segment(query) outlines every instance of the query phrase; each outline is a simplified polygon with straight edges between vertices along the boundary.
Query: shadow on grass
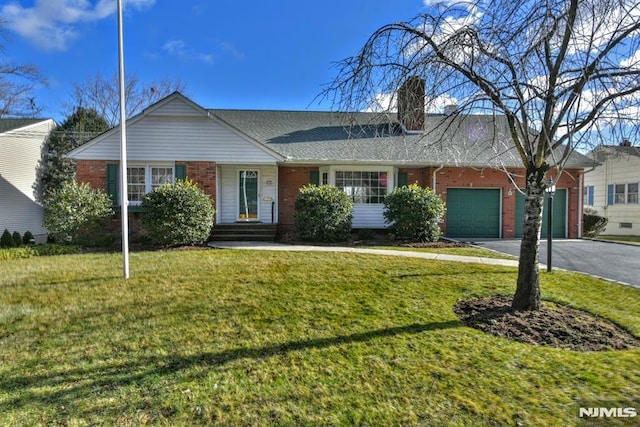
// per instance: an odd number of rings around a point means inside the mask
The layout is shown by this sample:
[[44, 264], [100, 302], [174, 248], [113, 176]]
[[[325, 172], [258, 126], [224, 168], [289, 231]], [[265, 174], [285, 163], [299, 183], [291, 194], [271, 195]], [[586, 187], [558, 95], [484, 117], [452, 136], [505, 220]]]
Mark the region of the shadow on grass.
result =
[[[464, 326], [462, 322], [454, 320], [424, 324], [414, 324], [332, 337], [295, 341], [258, 347], [244, 347], [216, 352], [209, 352], [192, 355], [143, 356], [132, 360], [113, 363], [100, 363], [98, 366], [61, 370], [54, 367], [46, 374], [29, 375], [29, 371], [44, 370], [43, 363], [22, 369], [0, 379], [0, 390], [12, 397], [0, 402], [0, 413], [27, 407], [75, 407], [80, 400], [92, 398], [95, 394], [103, 395], [119, 388], [138, 383], [142, 383], [150, 377], [169, 375], [194, 367], [220, 367], [230, 362], [245, 359], [264, 359], [288, 353], [368, 342], [372, 340], [406, 334], [419, 334], [425, 332], [459, 327]], [[95, 416], [95, 408], [89, 415]]]

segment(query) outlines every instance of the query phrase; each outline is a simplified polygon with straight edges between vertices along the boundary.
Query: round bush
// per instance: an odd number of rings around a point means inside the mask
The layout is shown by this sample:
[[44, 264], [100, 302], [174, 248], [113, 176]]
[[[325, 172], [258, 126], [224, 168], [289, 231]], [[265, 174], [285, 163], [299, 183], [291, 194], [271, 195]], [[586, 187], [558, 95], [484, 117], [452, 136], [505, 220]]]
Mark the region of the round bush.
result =
[[321, 186], [309, 185], [300, 189], [295, 205], [295, 225], [299, 237], [304, 240], [320, 242], [334, 242], [347, 240], [350, 236], [352, 224], [353, 203], [345, 192], [335, 186], [325, 185]]
[[142, 201], [143, 214], [141, 218], [152, 241], [166, 246], [193, 245], [201, 244], [208, 239], [213, 225], [215, 211], [210, 197], [192, 181], [184, 181], [180, 180], [173, 184], [169, 184], [158, 187], [152, 192], [147, 194]]
[[57, 242], [74, 242], [85, 244], [85, 239], [91, 240], [90, 231], [101, 228], [102, 221], [113, 214], [111, 200], [104, 190], [93, 189], [87, 184], [79, 184], [74, 181], [65, 183], [58, 189], [52, 189], [48, 196], [44, 201], [44, 216], [43, 225], [48, 231], [50, 236]]
[[415, 184], [398, 188], [386, 196], [384, 202], [385, 207], [383, 213], [386, 223], [390, 225], [390, 231], [394, 234], [396, 239], [416, 242], [437, 241], [441, 235], [440, 223], [442, 222], [446, 208], [442, 200], [434, 191], [428, 188], [422, 188]]
[[608, 223], [608, 218], [599, 215], [595, 209], [585, 208], [583, 215], [583, 235], [586, 237], [596, 237], [605, 230]]

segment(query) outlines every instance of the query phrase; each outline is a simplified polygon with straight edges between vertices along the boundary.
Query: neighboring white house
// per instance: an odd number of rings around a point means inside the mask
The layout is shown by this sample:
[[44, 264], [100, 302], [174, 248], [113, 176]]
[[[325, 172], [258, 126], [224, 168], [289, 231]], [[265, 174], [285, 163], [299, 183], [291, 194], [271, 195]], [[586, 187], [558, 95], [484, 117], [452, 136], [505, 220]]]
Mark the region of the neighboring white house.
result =
[[43, 209], [39, 201], [39, 193], [38, 174], [44, 149], [49, 133], [56, 125], [52, 119], [0, 119], [0, 234], [6, 229], [12, 232], [17, 231], [22, 235], [27, 231], [32, 231], [38, 243], [46, 241], [46, 231], [42, 226], [43, 214]]
[[585, 207], [593, 207], [598, 214], [608, 219], [608, 224], [603, 234], [610, 235], [640, 235], [640, 207], [639, 198], [640, 176], [640, 146], [633, 146], [627, 141], [618, 146], [602, 146], [595, 149], [591, 154], [594, 160], [600, 164], [591, 171], [586, 171], [585, 175], [584, 202]]

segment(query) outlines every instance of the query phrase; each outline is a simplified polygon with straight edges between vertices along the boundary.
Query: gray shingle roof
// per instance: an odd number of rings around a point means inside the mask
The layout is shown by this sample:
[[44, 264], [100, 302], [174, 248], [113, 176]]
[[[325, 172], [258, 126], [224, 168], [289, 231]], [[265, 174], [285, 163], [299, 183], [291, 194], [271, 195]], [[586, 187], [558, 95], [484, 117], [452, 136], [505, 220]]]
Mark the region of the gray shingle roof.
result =
[[640, 157], [640, 146], [628, 146], [620, 145], [616, 146], [612, 145], [602, 145], [593, 150], [589, 155], [593, 158], [598, 162], [604, 162], [607, 158], [626, 157], [631, 156]]
[[[376, 113], [356, 113], [345, 115], [333, 112], [252, 110], [208, 110], [214, 115], [294, 162], [378, 162], [391, 164], [502, 167], [522, 167], [522, 163], [504, 125], [504, 118], [484, 115], [468, 115], [459, 117], [454, 126], [445, 127], [444, 115], [426, 115], [425, 128], [429, 131], [417, 134], [403, 132], [394, 115], [387, 115]], [[567, 166], [582, 167], [593, 164], [591, 160], [578, 153], [574, 153]]]
[[0, 119], [0, 133], [8, 132], [9, 131], [28, 126], [45, 120], [47, 119], [22, 119], [12, 118], [10, 119]]

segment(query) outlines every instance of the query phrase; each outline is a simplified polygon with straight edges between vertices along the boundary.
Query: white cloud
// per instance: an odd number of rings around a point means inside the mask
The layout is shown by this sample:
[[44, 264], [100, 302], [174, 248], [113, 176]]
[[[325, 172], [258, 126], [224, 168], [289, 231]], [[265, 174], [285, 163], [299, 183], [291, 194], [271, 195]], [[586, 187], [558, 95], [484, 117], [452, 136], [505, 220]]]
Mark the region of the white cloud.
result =
[[[386, 93], [377, 93], [375, 99], [362, 111], [367, 112], [397, 112], [397, 98], [396, 94]], [[429, 97], [425, 98], [425, 113], [432, 114], [441, 114], [445, 112], [448, 107], [457, 106], [458, 102], [457, 98], [450, 96], [447, 93], [433, 98]]]
[[[116, 12], [117, 4], [115, 0], [100, 0], [96, 2], [87, 0], [36, 0], [32, 7], [24, 7], [18, 2], [9, 3], [0, 9], [0, 17], [7, 20], [8, 27], [42, 49], [49, 51], [63, 51], [69, 48], [70, 44], [81, 35], [79, 27], [83, 24], [94, 22], [107, 18]], [[156, 0], [124, 0], [124, 8], [132, 7], [138, 9], [153, 6]]]
[[634, 68], [636, 69], [640, 67], [640, 50], [636, 50], [636, 51], [632, 56], [625, 60], [621, 61], [620, 65], [623, 67], [628, 68]]
[[205, 62], [203, 63], [211, 64], [214, 62], [215, 58], [213, 54], [199, 52], [192, 49], [182, 40], [169, 40], [164, 44], [162, 48], [171, 55], [179, 58], [183, 60]]
[[466, 6], [468, 7], [473, 5], [477, 2], [470, 0], [466, 0], [468, 1], [462, 0], [423, 0], [423, 4], [425, 7], [446, 6]]

